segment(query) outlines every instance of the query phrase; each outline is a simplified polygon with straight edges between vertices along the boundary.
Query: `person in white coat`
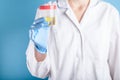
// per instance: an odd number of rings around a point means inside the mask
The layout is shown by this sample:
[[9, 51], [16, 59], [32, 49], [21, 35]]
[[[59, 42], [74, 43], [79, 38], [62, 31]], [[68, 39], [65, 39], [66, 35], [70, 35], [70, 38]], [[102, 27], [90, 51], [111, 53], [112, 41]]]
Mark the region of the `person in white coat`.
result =
[[[31, 74], [39, 78], [44, 78], [49, 77], [49, 80], [120, 80], [120, 16], [118, 11], [110, 4], [100, 0], [58, 0], [57, 3], [57, 14], [56, 25], [48, 27], [47, 23], [45, 22], [44, 18], [42, 19], [38, 19], [39, 14], [39, 8], [38, 8], [34, 24], [33, 25], [34, 27], [38, 26], [37, 29], [37, 33], [35, 28], [31, 34], [30, 32], [31, 37], [30, 40], [26, 53], [27, 66]], [[47, 27], [45, 30], [44, 27]]]

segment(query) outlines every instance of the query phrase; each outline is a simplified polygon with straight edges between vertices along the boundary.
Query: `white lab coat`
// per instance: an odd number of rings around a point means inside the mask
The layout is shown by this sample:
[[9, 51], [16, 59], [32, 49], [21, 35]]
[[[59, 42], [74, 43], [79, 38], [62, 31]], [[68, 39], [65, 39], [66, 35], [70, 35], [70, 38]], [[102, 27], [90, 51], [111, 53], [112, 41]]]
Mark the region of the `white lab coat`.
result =
[[[29, 42], [28, 48], [26, 52], [27, 60], [27, 66], [29, 70], [32, 75], [40, 78], [44, 78], [48, 76], [50, 80], [120, 80], [120, 20], [119, 13], [114, 7], [107, 3], [99, 0], [91, 0], [89, 6], [82, 19], [80, 23], [77, 20], [75, 16], [67, 3], [68, 2], [62, 2], [62, 0], [59, 0], [58, 4], [56, 24], [55, 26], [51, 27], [50, 32], [48, 43], [48, 49], [47, 56], [43, 62], [37, 62], [34, 55], [34, 45], [32, 41]], [[38, 18], [40, 13], [39, 14], [39, 9], [37, 12], [36, 18]]]

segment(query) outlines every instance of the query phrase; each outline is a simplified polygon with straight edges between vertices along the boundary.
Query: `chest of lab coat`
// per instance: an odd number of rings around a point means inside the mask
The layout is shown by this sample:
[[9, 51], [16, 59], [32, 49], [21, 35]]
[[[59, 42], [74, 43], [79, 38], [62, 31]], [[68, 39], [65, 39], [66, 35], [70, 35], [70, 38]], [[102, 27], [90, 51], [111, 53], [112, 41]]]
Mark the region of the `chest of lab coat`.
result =
[[[49, 76], [49, 80], [120, 80], [120, 77], [118, 77], [118, 74], [120, 74], [120, 51], [118, 50], [114, 51], [113, 49], [117, 49], [119, 47], [120, 49], [120, 40], [117, 45], [111, 48], [111, 43], [115, 43], [116, 36], [114, 34], [118, 35], [117, 37], [119, 41], [120, 39], [119, 30], [115, 29], [118, 25], [120, 28], [120, 23], [119, 19], [117, 19], [119, 16], [113, 7], [110, 6], [110, 5], [103, 2], [99, 2], [101, 3], [96, 4], [96, 6], [89, 6], [82, 19], [80, 23], [77, 20], [70, 7], [66, 8], [59, 8], [58, 6], [56, 20], [56, 25], [52, 26], [50, 30], [48, 44], [48, 50], [46, 59], [42, 62], [38, 62], [35, 60], [34, 53], [34, 45], [32, 41], [31, 40], [27, 50], [27, 54], [28, 68], [32, 75], [42, 78]], [[111, 61], [111, 55], [113, 51], [116, 52], [112, 58], [113, 61]], [[109, 65], [113, 65], [115, 60], [117, 63], [115, 67]], [[38, 10], [37, 16], [39, 16], [39, 12]]]

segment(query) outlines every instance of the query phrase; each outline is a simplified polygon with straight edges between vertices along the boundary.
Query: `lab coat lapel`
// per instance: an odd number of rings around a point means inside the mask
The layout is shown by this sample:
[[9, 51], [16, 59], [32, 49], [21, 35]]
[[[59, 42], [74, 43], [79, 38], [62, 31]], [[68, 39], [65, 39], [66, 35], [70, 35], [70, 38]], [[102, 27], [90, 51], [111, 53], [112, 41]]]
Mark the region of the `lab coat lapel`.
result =
[[75, 16], [73, 12], [71, 11], [73, 10], [67, 9], [65, 13], [70, 20], [72, 21], [75, 26], [79, 28], [79, 24], [80, 25]]
[[79, 26], [79, 22], [77, 20], [70, 7], [68, 4], [67, 0], [57, 0], [58, 6], [58, 8], [63, 9], [65, 13], [66, 16], [72, 21], [74, 25], [78, 27]]
[[87, 22], [86, 20], [89, 16], [88, 11], [98, 3], [98, 1], [101, 1], [99, 0], [90, 0], [90, 3], [85, 13], [84, 14], [83, 18], [82, 18], [80, 23], [79, 23], [72, 10], [69, 5], [67, 7], [69, 8], [67, 8], [65, 13], [70, 20], [74, 23], [76, 27], [80, 30], [84, 27], [81, 27], [85, 25], [83, 24]]
[[[84, 18], [86, 14], [84, 16], [80, 23], [79, 23], [72, 10], [69, 5], [68, 6], [67, 0], [57, 0], [58, 8], [60, 8], [64, 10], [65, 12], [65, 14], [71, 21], [79, 30], [83, 28], [79, 26], [83, 26], [84, 22]], [[90, 8], [96, 5], [97, 2], [101, 0], [90, 0], [90, 4], [89, 4], [88, 8]], [[87, 8], [87, 10], [88, 10], [88, 9]]]

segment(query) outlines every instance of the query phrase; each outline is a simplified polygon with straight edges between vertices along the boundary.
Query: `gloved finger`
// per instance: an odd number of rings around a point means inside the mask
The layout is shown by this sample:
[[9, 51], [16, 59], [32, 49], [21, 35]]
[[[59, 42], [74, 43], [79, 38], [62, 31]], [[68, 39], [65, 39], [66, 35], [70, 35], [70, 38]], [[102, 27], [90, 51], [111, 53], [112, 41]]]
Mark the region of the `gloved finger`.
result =
[[38, 30], [34, 31], [36, 30], [30, 29], [29, 32], [29, 38], [34, 42], [36, 36], [38, 32]]
[[36, 19], [33, 23], [33, 24], [37, 24], [40, 23], [45, 22], [45, 18], [43, 17]]
[[49, 26], [48, 22], [45, 21], [45, 22], [40, 23], [36, 24], [32, 24], [31, 29], [35, 30], [38, 29], [43, 28], [47, 28]]

